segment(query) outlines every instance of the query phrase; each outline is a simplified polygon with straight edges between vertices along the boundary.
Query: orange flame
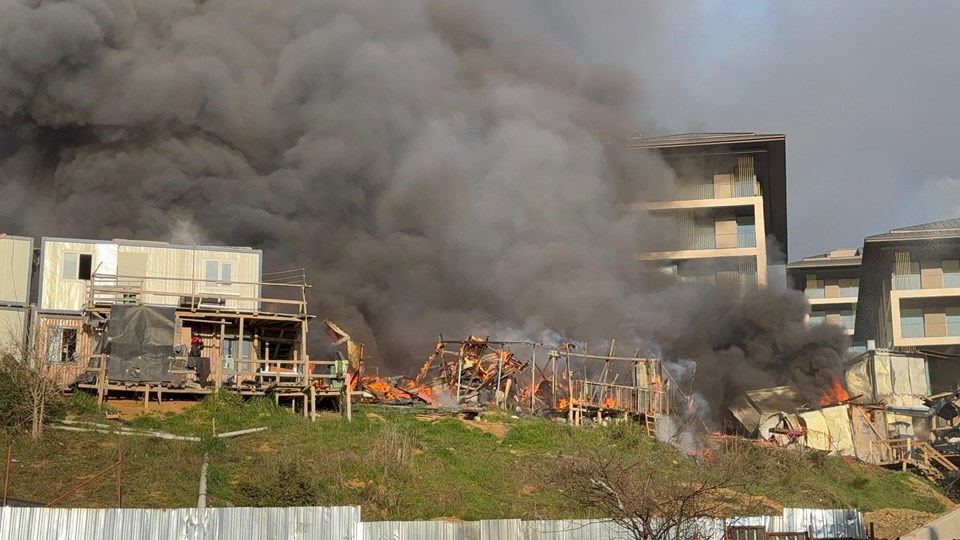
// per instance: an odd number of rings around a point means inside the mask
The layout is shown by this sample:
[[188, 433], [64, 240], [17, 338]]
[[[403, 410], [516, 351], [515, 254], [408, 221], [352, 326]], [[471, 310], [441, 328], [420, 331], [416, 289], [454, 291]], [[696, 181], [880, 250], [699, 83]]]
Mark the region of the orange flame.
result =
[[825, 406], [843, 402], [850, 399], [850, 395], [843, 386], [839, 376], [835, 373], [831, 373], [832, 382], [825, 392], [819, 403], [820, 406]]
[[616, 400], [612, 397], [609, 397], [604, 400], [603, 404], [605, 408], [611, 408], [609, 409], [615, 408], [617, 404]]

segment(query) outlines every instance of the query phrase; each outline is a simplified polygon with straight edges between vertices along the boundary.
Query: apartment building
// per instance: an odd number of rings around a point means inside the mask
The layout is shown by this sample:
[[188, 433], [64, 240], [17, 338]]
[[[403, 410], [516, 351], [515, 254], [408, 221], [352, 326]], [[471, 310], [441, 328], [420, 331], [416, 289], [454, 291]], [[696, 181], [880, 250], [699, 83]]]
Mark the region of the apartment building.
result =
[[13, 236], [0, 233], [0, 353], [19, 354], [27, 334], [29, 323], [32, 278], [34, 255], [33, 238]]
[[826, 323], [832, 323], [843, 327], [848, 335], [853, 335], [854, 331], [859, 289], [861, 266], [861, 250], [856, 248], [834, 249], [826, 254], [812, 256], [787, 264], [787, 272], [793, 287], [803, 292], [811, 306], [808, 322], [812, 325]]
[[867, 237], [864, 242], [860, 288], [854, 341], [868, 343], [878, 348], [906, 348], [946, 354], [960, 352], [960, 219], [951, 219], [892, 230], [888, 233]]
[[734, 133], [699, 133], [658, 137], [635, 137], [628, 142], [628, 147], [656, 151], [675, 173], [676, 188], [656, 200], [635, 201], [623, 204], [624, 210], [647, 212], [675, 224], [676, 234], [669, 246], [662, 250], [637, 254], [635, 259], [685, 282], [738, 285], [742, 290], [769, 284], [771, 257], [787, 251], [785, 136], [776, 134]]

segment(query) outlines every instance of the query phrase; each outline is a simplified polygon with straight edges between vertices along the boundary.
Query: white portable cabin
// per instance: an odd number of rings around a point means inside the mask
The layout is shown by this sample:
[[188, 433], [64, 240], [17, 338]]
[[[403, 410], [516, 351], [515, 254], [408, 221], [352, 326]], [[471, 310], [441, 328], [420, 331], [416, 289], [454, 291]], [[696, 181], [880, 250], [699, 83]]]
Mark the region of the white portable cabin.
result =
[[262, 252], [252, 248], [186, 245], [130, 240], [101, 241], [57, 238], [43, 238], [41, 245], [39, 311], [47, 313], [80, 313], [86, 303], [107, 304], [133, 302], [157, 306], [186, 307], [209, 307], [234, 311], [258, 311], [262, 276]]
[[0, 351], [16, 351], [24, 341], [27, 330], [34, 254], [32, 238], [7, 235], [0, 233]]

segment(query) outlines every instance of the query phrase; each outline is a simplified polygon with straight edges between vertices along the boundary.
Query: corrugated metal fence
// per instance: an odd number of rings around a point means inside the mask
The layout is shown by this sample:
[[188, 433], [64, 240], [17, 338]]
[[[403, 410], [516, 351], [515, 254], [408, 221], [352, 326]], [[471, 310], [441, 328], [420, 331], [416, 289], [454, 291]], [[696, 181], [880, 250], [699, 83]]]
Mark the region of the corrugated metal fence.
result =
[[[587, 520], [524, 521], [516, 519], [467, 522], [422, 521], [412, 522], [361, 522], [360, 507], [238, 508], [178, 509], [61, 509], [4, 507], [0, 512], [0, 540], [82, 540], [105, 539], [155, 540], [172, 538], [186, 540], [265, 539], [318, 540], [626, 540], [632, 537], [626, 529], [611, 521]], [[697, 537], [703, 540], [723, 540], [728, 526], [761, 526], [767, 533], [806, 533], [811, 529], [815, 538], [866, 538], [861, 513], [850, 510], [785, 509], [782, 516], [745, 517], [728, 520], [703, 519], [691, 524], [688, 537]]]
[[360, 507], [226, 508], [186, 509], [77, 509], [3, 507], [0, 511], [0, 540], [159, 540], [163, 539], [202, 540], [269, 539], [314, 540], [360, 540]]

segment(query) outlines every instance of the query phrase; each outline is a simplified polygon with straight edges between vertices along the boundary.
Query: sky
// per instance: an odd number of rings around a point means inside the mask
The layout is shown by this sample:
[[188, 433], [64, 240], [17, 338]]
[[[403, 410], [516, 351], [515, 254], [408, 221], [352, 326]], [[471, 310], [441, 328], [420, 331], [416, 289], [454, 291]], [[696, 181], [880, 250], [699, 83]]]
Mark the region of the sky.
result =
[[[955, 151], [960, 133], [960, 105], [956, 102], [960, 83], [960, 56], [957, 52], [956, 20], [960, 20], [960, 2], [826, 1], [780, 2], [703, 0], [698, 3], [673, 3], [662, 19], [668, 28], [657, 40], [663, 61], [651, 71], [648, 54], [623, 56], [636, 72], [665, 74], [644, 84], [659, 127], [664, 132], [709, 131], [748, 131], [786, 134], [790, 261], [839, 247], [860, 247], [863, 238], [893, 228], [960, 216], [960, 152]], [[673, 41], [661, 38], [672, 33], [678, 37]]]

